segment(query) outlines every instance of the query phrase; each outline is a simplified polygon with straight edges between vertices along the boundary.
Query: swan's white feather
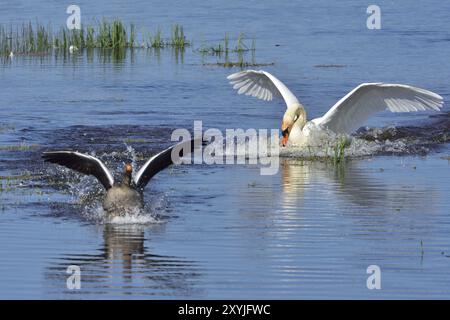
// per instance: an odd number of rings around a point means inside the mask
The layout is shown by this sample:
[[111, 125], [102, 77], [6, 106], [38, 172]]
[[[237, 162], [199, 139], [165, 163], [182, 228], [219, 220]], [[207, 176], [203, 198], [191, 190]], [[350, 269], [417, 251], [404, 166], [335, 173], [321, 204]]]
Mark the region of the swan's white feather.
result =
[[246, 70], [229, 75], [227, 78], [233, 86], [234, 89], [238, 90], [238, 94], [246, 94], [267, 101], [272, 100], [274, 96], [282, 96], [287, 106], [288, 107], [297, 103], [299, 103], [298, 100], [292, 92], [278, 79], [266, 71]]
[[363, 83], [351, 91], [334, 105], [325, 115], [320, 118], [314, 120], [314, 122], [331, 130], [336, 133], [350, 133], [361, 126], [373, 114], [387, 109], [393, 112], [407, 112], [433, 110], [439, 111], [443, 104], [443, 98], [437, 94], [427, 90], [407, 85], [397, 84], [371, 83]]

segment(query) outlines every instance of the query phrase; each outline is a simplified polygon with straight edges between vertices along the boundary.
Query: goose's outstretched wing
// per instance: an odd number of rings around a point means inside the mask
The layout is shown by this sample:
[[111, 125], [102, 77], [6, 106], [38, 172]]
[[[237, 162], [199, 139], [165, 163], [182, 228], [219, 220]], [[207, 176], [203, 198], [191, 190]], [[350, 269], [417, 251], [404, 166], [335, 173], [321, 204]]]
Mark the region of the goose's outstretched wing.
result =
[[108, 189], [112, 187], [114, 183], [114, 179], [111, 173], [106, 167], [99, 159], [89, 155], [77, 152], [71, 151], [55, 151], [51, 152], [43, 152], [42, 157], [45, 161], [61, 165], [87, 175], [91, 175], [95, 176], [104, 187]]
[[337, 133], [350, 133], [361, 126], [373, 114], [387, 109], [393, 112], [408, 112], [432, 110], [439, 111], [443, 104], [443, 98], [439, 95], [430, 91], [423, 89], [406, 85], [398, 84], [370, 83], [363, 83], [351, 91], [334, 105], [325, 115], [313, 121]]
[[296, 103], [299, 103], [298, 100], [292, 92], [278, 79], [266, 71], [245, 70], [245, 71], [238, 72], [230, 75], [227, 78], [233, 86], [234, 89], [238, 90], [238, 94], [244, 94], [253, 96], [263, 100], [269, 101], [273, 99], [273, 96], [282, 96], [287, 106], [288, 107]]
[[177, 162], [180, 158], [193, 151], [195, 147], [202, 145], [202, 139], [194, 139], [192, 140], [184, 141], [174, 145], [160, 152], [149, 159], [139, 170], [136, 174], [133, 180], [137, 188], [143, 189], [148, 183], [153, 176], [170, 165]]

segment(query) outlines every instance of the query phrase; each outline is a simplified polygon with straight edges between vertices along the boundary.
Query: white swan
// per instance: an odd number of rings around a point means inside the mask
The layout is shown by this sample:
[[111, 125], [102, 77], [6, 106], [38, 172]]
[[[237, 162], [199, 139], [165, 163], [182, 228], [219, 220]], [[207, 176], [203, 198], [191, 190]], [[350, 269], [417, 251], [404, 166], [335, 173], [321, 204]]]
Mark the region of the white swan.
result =
[[432, 110], [439, 111], [443, 104], [443, 99], [440, 95], [424, 89], [401, 84], [367, 83], [360, 84], [341, 99], [322, 117], [307, 121], [305, 109], [292, 92], [278, 79], [271, 74], [265, 71], [246, 70], [232, 74], [227, 77], [234, 88], [238, 90], [238, 94], [250, 95], [266, 101], [272, 100], [273, 96], [281, 96], [285, 101], [287, 108], [282, 121], [281, 128], [283, 137], [280, 142], [284, 146], [288, 144], [300, 146], [316, 145], [321, 143], [328, 138], [330, 133], [338, 134], [349, 134], [362, 125], [373, 114], [387, 109], [393, 112], [406, 112]]

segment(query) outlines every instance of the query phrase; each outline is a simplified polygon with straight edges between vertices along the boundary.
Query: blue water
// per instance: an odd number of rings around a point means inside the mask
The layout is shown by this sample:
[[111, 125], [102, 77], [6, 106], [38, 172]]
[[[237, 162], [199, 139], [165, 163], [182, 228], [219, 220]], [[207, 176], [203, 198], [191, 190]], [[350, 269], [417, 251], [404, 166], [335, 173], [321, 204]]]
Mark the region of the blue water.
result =
[[[83, 51], [75, 55], [38, 57], [20, 56], [0, 65], [0, 172], [2, 187], [0, 194], [0, 298], [62, 298], [66, 299], [139, 298], [449, 298], [450, 228], [448, 106], [436, 117], [429, 114], [378, 114], [366, 124], [371, 127], [412, 128], [411, 134], [418, 139], [401, 141], [419, 146], [413, 149], [398, 147], [399, 152], [349, 159], [339, 167], [327, 162], [282, 158], [278, 175], [261, 176], [258, 166], [206, 165], [180, 167], [159, 173], [146, 189], [145, 197], [158, 222], [145, 225], [109, 225], [94, 219], [97, 211], [95, 199], [101, 192], [95, 181], [40, 162], [42, 150], [67, 148], [100, 154], [121, 154], [110, 169], [117, 169], [128, 156], [126, 144], [145, 158], [170, 144], [170, 134], [174, 128], [193, 128], [193, 120], [202, 120], [205, 128], [279, 128], [285, 106], [282, 101], [265, 102], [235, 94], [225, 76], [240, 69], [212, 66], [220, 58], [204, 57], [194, 50], [203, 44], [217, 44], [227, 31], [233, 43], [240, 31], [256, 42], [255, 62], [275, 64], [262, 67], [282, 79], [306, 107], [309, 119], [321, 116], [340, 98], [361, 82], [390, 82], [410, 84], [432, 90], [449, 100], [450, 4], [439, 1], [378, 1], [382, 14], [382, 30], [366, 29], [366, 4], [359, 1], [202, 1], [98, 1], [78, 1], [84, 23], [114, 16], [137, 25], [138, 31], [162, 29], [167, 37], [174, 22], [182, 24], [193, 45], [185, 51], [182, 59], [167, 48], [159, 53], [138, 48], [119, 61]], [[0, 23], [16, 25], [32, 20], [58, 27], [66, 24], [66, 5], [56, 1], [3, 1], [0, 7]], [[382, 290], [367, 290], [367, 267], [374, 264], [381, 268]], [[68, 265], [81, 267], [81, 290], [69, 290], [66, 286]], [[318, 65], [343, 65], [338, 68], [320, 68]], [[7, 176], [20, 177], [7, 182]]]

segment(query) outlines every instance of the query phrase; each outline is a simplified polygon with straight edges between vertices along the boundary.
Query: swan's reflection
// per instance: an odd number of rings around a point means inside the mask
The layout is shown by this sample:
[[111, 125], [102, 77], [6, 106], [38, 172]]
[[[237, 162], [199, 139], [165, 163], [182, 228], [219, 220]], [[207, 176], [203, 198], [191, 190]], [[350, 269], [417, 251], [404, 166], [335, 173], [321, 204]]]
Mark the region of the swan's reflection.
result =
[[[65, 254], [56, 265], [48, 268], [47, 277], [53, 281], [58, 294], [78, 294], [89, 297], [89, 295], [119, 296], [128, 295], [145, 296], [145, 295], [178, 297], [191, 296], [194, 290], [191, 286], [192, 280], [200, 276], [194, 262], [171, 256], [158, 255], [149, 253], [146, 245], [146, 232], [149, 228], [152, 235], [162, 231], [163, 226], [123, 225], [106, 224], [102, 226], [103, 243], [96, 253], [76, 254]], [[67, 290], [65, 280], [68, 276], [65, 271], [69, 265], [78, 265], [81, 270], [81, 290]]]
[[298, 207], [316, 194], [324, 194], [323, 203], [335, 202], [337, 204], [342, 203], [366, 209], [376, 208], [385, 210], [390, 209], [404, 208], [414, 209], [427, 208], [430, 204], [429, 200], [424, 201], [425, 196], [429, 196], [429, 191], [417, 184], [411, 185], [404, 181], [383, 181], [388, 176], [375, 177], [377, 173], [382, 173], [383, 169], [372, 169], [370, 173], [365, 169], [360, 168], [358, 159], [338, 164], [318, 161], [306, 161], [286, 158], [281, 160], [282, 206], [289, 207], [294, 205]]
[[367, 160], [355, 159], [339, 164], [323, 161], [311, 161], [288, 158], [281, 158], [280, 163], [280, 169], [279, 176], [270, 177], [266, 176], [257, 178], [256, 183], [242, 189], [239, 196], [239, 204], [238, 208], [242, 215], [251, 219], [255, 217], [300, 219], [314, 219], [318, 223], [332, 216], [363, 216], [369, 214], [383, 215], [391, 213], [414, 214], [432, 213], [438, 196], [429, 190], [428, 186], [417, 183], [413, 176], [407, 177], [407, 173], [392, 175], [394, 168], [387, 172], [370, 164]]

